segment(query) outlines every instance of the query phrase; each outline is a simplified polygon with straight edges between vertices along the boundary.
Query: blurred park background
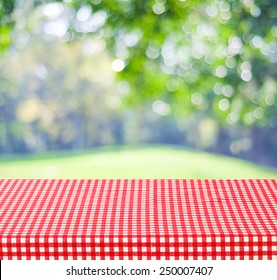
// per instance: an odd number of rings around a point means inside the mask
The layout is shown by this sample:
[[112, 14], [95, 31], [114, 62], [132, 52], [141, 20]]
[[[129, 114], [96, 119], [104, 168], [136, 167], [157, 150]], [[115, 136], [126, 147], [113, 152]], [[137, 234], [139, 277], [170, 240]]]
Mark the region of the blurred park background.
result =
[[108, 0], [68, 0], [58, 1], [28, 0], [0, 0], [0, 178], [195, 178], [277, 178], [277, 1], [273, 0]]

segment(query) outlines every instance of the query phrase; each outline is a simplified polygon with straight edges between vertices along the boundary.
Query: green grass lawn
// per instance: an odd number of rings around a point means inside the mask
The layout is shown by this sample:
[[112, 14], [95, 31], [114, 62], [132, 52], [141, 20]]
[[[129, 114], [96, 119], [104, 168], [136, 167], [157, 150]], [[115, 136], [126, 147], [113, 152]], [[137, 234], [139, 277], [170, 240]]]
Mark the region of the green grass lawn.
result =
[[83, 153], [55, 153], [36, 156], [18, 157], [14, 156], [8, 157], [0, 157], [0, 178], [81, 178], [85, 179], [108, 178], [176, 178], [193, 179], [202, 178], [229, 179], [250, 178], [277, 178], [277, 171], [264, 168], [248, 162], [222, 156], [206, 153], [188, 150], [170, 146], [147, 146], [145, 147], [103, 148]]

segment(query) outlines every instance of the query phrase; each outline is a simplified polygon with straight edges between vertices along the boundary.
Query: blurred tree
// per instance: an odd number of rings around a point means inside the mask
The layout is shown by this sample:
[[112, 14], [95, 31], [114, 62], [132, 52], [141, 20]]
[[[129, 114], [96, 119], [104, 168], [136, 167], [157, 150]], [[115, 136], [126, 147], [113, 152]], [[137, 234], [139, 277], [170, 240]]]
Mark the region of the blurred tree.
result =
[[110, 68], [110, 61], [106, 53], [86, 54], [86, 47], [90, 40], [72, 42], [69, 46], [56, 39], [51, 41], [51, 52], [47, 51], [50, 45], [44, 41], [41, 35], [32, 34], [25, 46], [19, 49], [15, 48], [2, 59], [0, 67], [2, 71], [0, 78], [0, 152], [37, 152], [46, 150], [65, 149], [77, 149], [81, 150], [98, 145], [116, 144], [119, 137], [114, 137], [112, 127], [119, 118], [117, 110], [119, 99], [112, 89], [114, 78], [114, 74]]
[[[129, 93], [126, 99], [130, 104], [140, 104], [147, 100], [153, 100], [160, 99], [171, 106], [171, 111], [181, 114], [201, 111], [208, 115], [215, 116], [219, 121], [230, 125], [239, 124], [250, 126], [257, 124], [261, 126], [276, 126], [276, 119], [277, 57], [277, 2], [273, 0], [212, 0], [206, 1], [162, 0], [138, 1], [128, 0], [107, 1], [95, 0], [64, 0], [65, 4], [74, 7], [75, 12], [67, 27], [67, 33], [70, 39], [90, 34], [106, 39], [108, 47], [115, 57], [113, 68], [121, 79], [127, 81], [129, 85]], [[15, 1], [3, 1], [1, 8], [1, 44], [3, 49], [9, 42], [9, 29], [5, 23], [10, 22], [10, 15], [15, 5]], [[34, 0], [34, 6], [51, 1]], [[16, 1], [23, 5], [24, 1]]]
[[[31, 3], [35, 6], [43, 5], [45, 14], [55, 26], [55, 31], [62, 40], [69, 41], [90, 36], [104, 40], [113, 57], [112, 69], [116, 72], [121, 81], [120, 91], [127, 105], [136, 105], [152, 102], [154, 111], [163, 117], [172, 113], [181, 116], [185, 115], [189, 124], [193, 115], [197, 115], [191, 125], [200, 131], [200, 142], [209, 141], [209, 131], [219, 129], [218, 142], [222, 142], [222, 136], [227, 132], [220, 126], [235, 127], [239, 126], [250, 127], [265, 127], [267, 132], [277, 127], [277, 39], [277, 2], [273, 0], [153, 0], [146, 1], [138, 0], [66, 0], [62, 1], [32, 0], [28, 1], [19, 0], [15, 1], [2, 1], [0, 17], [0, 43], [3, 50], [9, 45], [12, 37], [10, 29], [16, 30], [18, 21], [18, 11]], [[56, 9], [71, 8], [70, 16], [61, 23], [54, 15]], [[236, 153], [238, 145], [233, 143], [232, 150]], [[57, 6], [52, 3], [45, 5], [50, 2], [64, 2]], [[209, 127], [205, 131], [202, 127]]]
[[11, 14], [14, 8], [14, 1], [12, 0], [2, 0], [0, 3], [0, 53], [6, 50], [9, 45], [11, 41], [10, 34], [12, 26], [12, 21], [10, 17]]

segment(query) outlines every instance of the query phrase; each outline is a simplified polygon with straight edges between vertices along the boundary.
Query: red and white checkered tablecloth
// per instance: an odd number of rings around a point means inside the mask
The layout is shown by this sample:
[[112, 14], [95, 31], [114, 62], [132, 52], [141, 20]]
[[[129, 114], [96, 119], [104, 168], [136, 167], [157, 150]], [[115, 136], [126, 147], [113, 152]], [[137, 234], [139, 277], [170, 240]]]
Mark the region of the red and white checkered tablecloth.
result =
[[277, 259], [277, 180], [0, 180], [0, 259], [81, 259], [85, 260], [104, 259], [177, 259]]

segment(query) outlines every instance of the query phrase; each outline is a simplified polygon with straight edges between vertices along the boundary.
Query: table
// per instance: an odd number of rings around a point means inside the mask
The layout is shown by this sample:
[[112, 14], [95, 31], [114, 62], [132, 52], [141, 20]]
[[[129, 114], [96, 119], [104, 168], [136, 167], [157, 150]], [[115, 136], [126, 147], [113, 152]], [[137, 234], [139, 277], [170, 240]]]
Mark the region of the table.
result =
[[191, 260], [210, 259], [261, 259], [277, 259], [277, 180], [48, 180], [0, 180], [0, 260], [11, 259], [19, 260], [26, 259], [47, 260], [52, 259], [113, 260], [158, 259]]

